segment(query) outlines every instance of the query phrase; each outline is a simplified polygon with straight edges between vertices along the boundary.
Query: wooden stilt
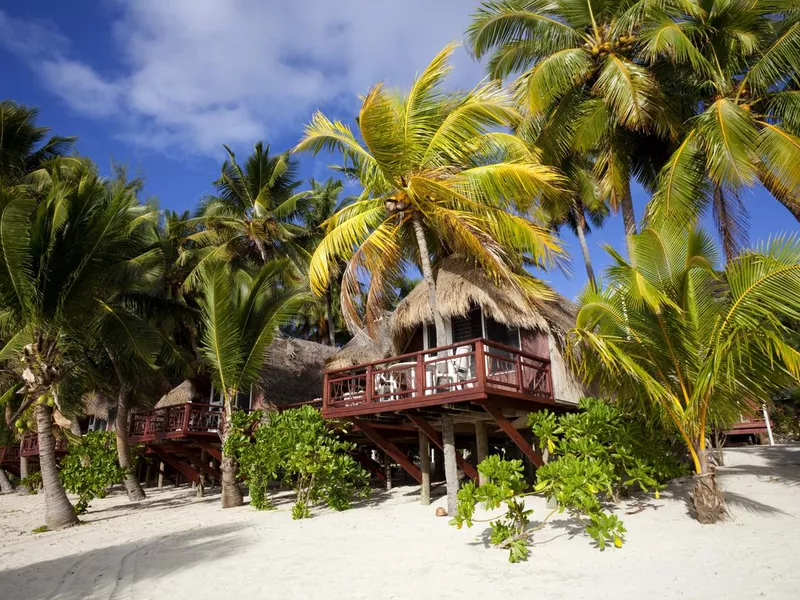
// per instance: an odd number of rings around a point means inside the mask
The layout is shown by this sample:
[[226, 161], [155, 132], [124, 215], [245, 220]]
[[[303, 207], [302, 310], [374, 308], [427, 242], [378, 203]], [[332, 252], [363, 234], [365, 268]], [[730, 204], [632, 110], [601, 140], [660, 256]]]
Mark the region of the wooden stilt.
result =
[[441, 418], [445, 474], [447, 494], [448, 516], [455, 516], [457, 504], [457, 494], [459, 486], [456, 456], [454, 425], [452, 416], [448, 414], [443, 414]]
[[151, 460], [148, 460], [146, 469], [145, 478], [145, 488], [149, 488], [152, 487], [152, 483], [153, 465]]
[[382, 435], [367, 422], [356, 418], [350, 418], [351, 422], [368, 438], [384, 452], [388, 454], [404, 469], [407, 471], [412, 478], [420, 484], [422, 475], [419, 470], [398, 447]]
[[159, 488], [163, 488], [164, 477], [165, 469], [165, 464], [162, 460], [159, 463], [159, 472], [157, 486]]
[[501, 428], [531, 462], [535, 467], [540, 467], [544, 464], [541, 457], [524, 438], [517, 429], [515, 429], [509, 420], [505, 418], [500, 410], [494, 406], [484, 405], [484, 409], [491, 415]]
[[420, 467], [422, 477], [421, 486], [421, 504], [425, 506], [430, 504], [430, 446], [428, 436], [421, 430], [419, 430], [419, 445]]
[[392, 479], [391, 462], [391, 458], [385, 451], [384, 453], [383, 459], [384, 477], [385, 489], [388, 491], [392, 489]]
[[[476, 441], [476, 459], [478, 466], [488, 455], [488, 437], [485, 421], [475, 421]], [[487, 481], [487, 477], [478, 471], [478, 481], [479, 485], [484, 485]]]
[[[444, 448], [441, 434], [429, 423], [418, 415], [406, 415], [420, 430], [424, 432], [432, 443], [440, 449]], [[478, 471], [464, 458], [460, 454], [456, 453], [456, 460], [457, 466], [463, 470], [466, 476], [473, 480], [478, 480]]]

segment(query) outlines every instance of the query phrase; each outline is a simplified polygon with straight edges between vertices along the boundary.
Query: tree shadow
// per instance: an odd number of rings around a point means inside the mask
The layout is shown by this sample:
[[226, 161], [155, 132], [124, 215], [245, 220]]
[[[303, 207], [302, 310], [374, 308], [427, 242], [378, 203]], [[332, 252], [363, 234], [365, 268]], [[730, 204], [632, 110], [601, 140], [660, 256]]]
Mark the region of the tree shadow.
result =
[[155, 588], [151, 580], [156, 580], [202, 563], [211, 563], [231, 554], [240, 553], [245, 540], [236, 534], [248, 527], [244, 524], [199, 527], [189, 531], [173, 533], [68, 555], [15, 568], [3, 570], [0, 580], [0, 598], [47, 598], [51, 600], [80, 600], [91, 597], [102, 597], [111, 599], [134, 598]]
[[759, 478], [759, 480], [780, 483], [790, 486], [800, 486], [800, 446], [791, 445], [789, 446], [754, 446], [738, 449], [726, 449], [725, 453], [735, 453], [742, 457], [751, 455], [759, 458], [767, 464], [762, 465], [756, 464], [742, 464], [720, 467], [719, 473], [724, 482], [725, 473], [737, 473], [753, 475]]
[[736, 493], [728, 491], [723, 491], [726, 500], [729, 505], [743, 508], [749, 512], [754, 514], [773, 515], [790, 515], [786, 511], [752, 499], [746, 496]]

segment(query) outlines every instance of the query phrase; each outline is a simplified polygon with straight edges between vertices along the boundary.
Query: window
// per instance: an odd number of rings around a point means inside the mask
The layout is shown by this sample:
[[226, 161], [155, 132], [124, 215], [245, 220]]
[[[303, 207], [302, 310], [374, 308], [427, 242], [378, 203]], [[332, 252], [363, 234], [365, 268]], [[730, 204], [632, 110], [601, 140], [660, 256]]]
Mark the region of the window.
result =
[[89, 419], [87, 427], [87, 432], [98, 431], [105, 431], [107, 427], [107, 421], [96, 417], [93, 414]]
[[482, 333], [481, 312], [480, 308], [474, 308], [462, 317], [454, 317], [451, 322], [452, 324], [452, 341], [454, 344], [462, 341], [470, 340], [482, 337]]
[[490, 340], [516, 349], [520, 349], [519, 336], [519, 329], [515, 327], [511, 328], [503, 324], [497, 322], [490, 318], [485, 318], [486, 334], [486, 338]]
[[[241, 410], [250, 410], [252, 397], [252, 389], [245, 391], [239, 391], [233, 403], [235, 407]], [[211, 394], [209, 403], [214, 406], [222, 406], [224, 402], [224, 398], [219, 390], [212, 386]]]
[[427, 345], [426, 349], [434, 348], [438, 346], [437, 342], [436, 329], [434, 324], [428, 324], [426, 327], [427, 341]]

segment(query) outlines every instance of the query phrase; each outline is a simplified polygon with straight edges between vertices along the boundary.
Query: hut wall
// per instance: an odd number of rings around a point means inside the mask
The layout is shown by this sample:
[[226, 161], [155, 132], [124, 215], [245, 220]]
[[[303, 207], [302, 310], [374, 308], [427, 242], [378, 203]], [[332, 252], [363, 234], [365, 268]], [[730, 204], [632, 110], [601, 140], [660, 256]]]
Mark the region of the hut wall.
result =
[[549, 358], [550, 354], [548, 335], [544, 331], [523, 329], [520, 333], [521, 341], [521, 351], [538, 356]]

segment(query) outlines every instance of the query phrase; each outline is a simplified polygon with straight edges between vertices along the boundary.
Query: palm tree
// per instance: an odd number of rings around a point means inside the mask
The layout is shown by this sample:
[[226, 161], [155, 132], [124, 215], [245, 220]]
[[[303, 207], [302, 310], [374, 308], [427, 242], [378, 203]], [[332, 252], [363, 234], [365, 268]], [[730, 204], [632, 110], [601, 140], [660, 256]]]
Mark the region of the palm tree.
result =
[[457, 251], [480, 265], [495, 278], [506, 278], [537, 293], [546, 293], [546, 287], [525, 277], [516, 277], [512, 268], [525, 257], [538, 265], [550, 265], [562, 252], [557, 240], [545, 229], [524, 217], [536, 208], [535, 200], [545, 193], [554, 194], [560, 179], [554, 171], [538, 163], [523, 141], [498, 129], [515, 124], [520, 118], [510, 95], [493, 85], [481, 85], [468, 93], [450, 94], [441, 89], [448, 73], [453, 46], [444, 48], [416, 79], [407, 95], [392, 95], [379, 83], [364, 98], [358, 121], [362, 142], [357, 139], [348, 126], [316, 112], [295, 151], [341, 151], [349, 173], [357, 173], [363, 191], [357, 200], [335, 213], [327, 222], [327, 233], [311, 257], [310, 280], [312, 290], [321, 296], [338, 274], [340, 261], [347, 261], [342, 280], [341, 302], [345, 320], [353, 332], [361, 325], [355, 299], [361, 296], [360, 271], [371, 274], [365, 309], [368, 324], [381, 314], [405, 269], [414, 264], [420, 269], [426, 283], [438, 339], [446, 339], [444, 322], [437, 308], [432, 260]]
[[[357, 200], [328, 219], [326, 235], [313, 254], [310, 266], [311, 289], [321, 296], [339, 274], [341, 262], [346, 261], [341, 284], [341, 305], [348, 328], [356, 332], [361, 325], [357, 301], [362, 292], [362, 273], [370, 274], [364, 309], [368, 329], [372, 327], [396, 293], [398, 282], [412, 265], [419, 267], [426, 284], [430, 308], [438, 339], [447, 339], [444, 321], [438, 309], [433, 269], [437, 259], [457, 252], [478, 265], [495, 279], [502, 279], [533, 295], [546, 296], [551, 292], [542, 282], [522, 275], [522, 263], [548, 267], [563, 253], [558, 242], [547, 229], [537, 223], [537, 199], [544, 195], [555, 195], [560, 178], [553, 170], [540, 164], [523, 141], [501, 129], [516, 126], [521, 118], [510, 95], [493, 84], [483, 84], [466, 93], [448, 93], [443, 90], [453, 46], [443, 49], [415, 80], [407, 95], [392, 95], [379, 83], [364, 97], [357, 123], [362, 138], [359, 142], [348, 126], [316, 112], [296, 150], [317, 153], [324, 149], [342, 152], [347, 173], [356, 173], [363, 191]], [[454, 452], [445, 452], [449, 513], [455, 512], [458, 484]], [[453, 447], [452, 430], [445, 427], [445, 445]]]
[[800, 236], [779, 236], [753, 250], [743, 252], [718, 272], [718, 257], [712, 239], [702, 231], [663, 227], [659, 229], [646, 229], [632, 240], [633, 254], [628, 262], [609, 247], [608, 251], [616, 263], [607, 270], [608, 286], [604, 289], [588, 288], [580, 297], [576, 327], [570, 334], [571, 357], [581, 375], [621, 399], [641, 403], [645, 414], [658, 415], [679, 433], [693, 462], [696, 477], [692, 500], [700, 522], [715, 522], [726, 512], [725, 499], [717, 488], [714, 469], [708, 458], [706, 437], [713, 422], [726, 422], [745, 411], [747, 399], [761, 400], [800, 378], [800, 353], [787, 342], [790, 331], [783, 323], [800, 314]]
[[68, 415], [82, 394], [89, 365], [87, 358], [96, 347], [98, 331], [108, 313], [107, 309], [154, 257], [148, 250], [154, 216], [150, 209], [139, 204], [135, 195], [124, 187], [110, 185], [99, 177], [92, 163], [80, 160], [58, 160], [36, 175], [36, 184], [0, 187], [0, 245], [5, 249], [0, 258], [0, 306], [4, 315], [3, 325], [13, 333], [0, 353], [19, 364], [17, 375], [26, 385], [19, 391], [26, 397], [10, 422], [30, 407], [34, 406], [40, 449], [39, 457], [46, 500], [45, 524], [52, 529], [76, 524], [77, 518], [59, 480], [55, 457], [51, 403]]
[[760, 183], [800, 221], [800, 214], [800, 95], [800, 5], [794, 0], [708, 0], [698, 3], [686, 3], [680, 12], [656, 12], [653, 16], [645, 51], [651, 58], [671, 61], [677, 70], [683, 70], [681, 85], [691, 91], [693, 112], [683, 128], [680, 144], [660, 173], [658, 190], [649, 207], [649, 217], [691, 223], [711, 205], [718, 223], [726, 255], [731, 260], [746, 237], [746, 219], [740, 202], [744, 191]]
[[[310, 180], [311, 189], [309, 195], [309, 200], [301, 211], [301, 220], [307, 232], [304, 237], [304, 246], [311, 255], [324, 238], [324, 224], [349, 203], [349, 199], [340, 200], [340, 195], [344, 187], [341, 181], [330, 178], [321, 184], [314, 179]], [[325, 291], [325, 316], [327, 335], [327, 341], [330, 346], [336, 346], [336, 333], [334, 301], [334, 289], [339, 282], [332, 282]]]
[[75, 138], [54, 136], [45, 141], [49, 128], [34, 126], [39, 111], [4, 99], [0, 104], [0, 182], [8, 184], [39, 168], [47, 162], [70, 151]]
[[201, 301], [201, 313], [203, 328], [200, 350], [201, 356], [213, 376], [215, 388], [220, 390], [224, 401], [224, 423], [221, 435], [223, 445], [222, 468], [222, 508], [243, 505], [242, 493], [236, 481], [237, 464], [235, 459], [228, 451], [225, 444], [228, 434], [228, 428], [238, 392], [247, 390], [258, 380], [269, 348], [280, 326], [286, 324], [308, 298], [304, 295], [281, 285], [285, 270], [292, 267], [287, 260], [268, 262], [252, 275], [241, 269], [232, 271], [227, 266], [219, 265], [207, 270], [204, 275]]
[[[494, 2], [483, 2], [466, 34], [469, 46], [476, 59], [489, 54], [488, 70], [491, 77], [500, 80], [519, 74], [514, 86], [519, 99], [536, 116], [547, 115], [559, 125], [548, 128], [554, 143], [571, 148], [581, 154], [591, 154], [596, 175], [603, 185], [603, 195], [608, 196], [612, 209], [621, 209], [627, 236], [636, 233], [637, 227], [631, 196], [631, 178], [636, 177], [646, 188], [651, 186], [661, 150], [674, 131], [668, 99], [662, 93], [655, 70], [645, 54], [641, 38], [646, 34], [641, 18], [651, 5], [647, 0], [611, 2], [603, 0], [502, 0]], [[680, 0], [655, 3], [666, 8]]]
[[300, 182], [296, 179], [297, 163], [287, 152], [270, 156], [270, 147], [259, 141], [243, 166], [239, 165], [232, 150], [225, 145], [228, 158], [223, 164], [220, 178], [214, 182], [218, 193], [205, 199], [201, 205], [198, 221], [205, 227], [187, 238], [196, 245], [197, 265], [192, 278], [197, 279], [203, 267], [213, 262], [225, 262], [233, 259], [256, 260], [263, 264], [272, 259], [291, 255], [298, 264], [302, 262], [302, 253], [293, 239], [304, 231], [296, 222], [303, 202], [308, 196], [307, 192], [294, 193]]

